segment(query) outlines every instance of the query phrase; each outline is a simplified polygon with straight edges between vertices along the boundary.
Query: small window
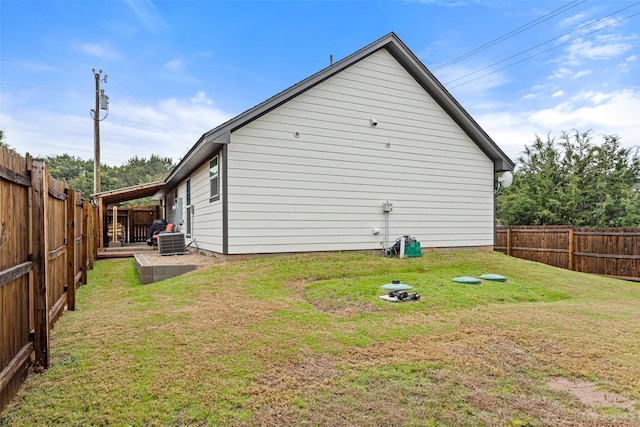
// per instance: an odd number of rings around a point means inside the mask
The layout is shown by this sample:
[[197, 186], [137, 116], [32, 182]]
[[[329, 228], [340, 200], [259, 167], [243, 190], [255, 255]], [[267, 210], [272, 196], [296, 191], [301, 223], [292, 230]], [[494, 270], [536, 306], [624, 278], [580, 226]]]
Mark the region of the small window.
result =
[[219, 173], [218, 160], [218, 156], [215, 156], [210, 162], [210, 201], [213, 201], [219, 199]]
[[189, 178], [186, 182], [186, 205], [189, 206], [191, 205], [191, 185], [190, 180]]

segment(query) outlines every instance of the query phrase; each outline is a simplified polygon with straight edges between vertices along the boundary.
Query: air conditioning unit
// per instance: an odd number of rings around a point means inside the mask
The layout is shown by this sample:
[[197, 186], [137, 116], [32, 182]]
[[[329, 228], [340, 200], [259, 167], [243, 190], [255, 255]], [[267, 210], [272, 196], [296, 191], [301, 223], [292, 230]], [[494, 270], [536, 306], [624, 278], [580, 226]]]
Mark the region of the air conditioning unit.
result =
[[176, 232], [172, 232], [168, 233], [162, 233], [158, 234], [158, 247], [159, 255], [164, 256], [164, 255], [185, 254], [185, 237], [184, 233]]

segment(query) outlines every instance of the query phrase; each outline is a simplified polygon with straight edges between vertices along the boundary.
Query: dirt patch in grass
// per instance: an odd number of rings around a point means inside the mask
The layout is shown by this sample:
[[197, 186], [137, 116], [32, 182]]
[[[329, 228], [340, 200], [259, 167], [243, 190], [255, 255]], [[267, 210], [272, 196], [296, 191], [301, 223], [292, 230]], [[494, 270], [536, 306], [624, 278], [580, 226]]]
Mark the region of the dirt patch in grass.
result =
[[312, 302], [311, 305], [316, 309], [320, 311], [340, 317], [348, 318], [363, 314], [381, 311], [380, 308], [370, 303], [364, 302], [351, 302], [338, 298], [334, 300], [320, 300]]
[[287, 288], [293, 290], [298, 300], [306, 302], [310, 304], [317, 310], [332, 315], [345, 318], [350, 318], [358, 315], [382, 311], [381, 308], [370, 302], [362, 301], [355, 301], [347, 297], [342, 297], [322, 299], [309, 301], [306, 297], [304, 288], [312, 282], [305, 280], [298, 280], [292, 281], [286, 283]]
[[[514, 339], [509, 333], [491, 325], [477, 325], [473, 327], [462, 326], [450, 333], [417, 336], [400, 342], [396, 340], [364, 347], [352, 348], [336, 355], [321, 355], [302, 352], [300, 358], [286, 360], [266, 368], [250, 389], [252, 417], [245, 425], [321, 425], [325, 426], [466, 425], [473, 419], [475, 425], [503, 425], [526, 426], [556, 425], [571, 426], [636, 426], [640, 420], [632, 402], [617, 394], [606, 392], [607, 400], [603, 403], [559, 397], [555, 388], [535, 372], [544, 372], [545, 363], [537, 358], [540, 347], [530, 348]], [[617, 411], [607, 412], [606, 406], [614, 407]]]
[[331, 356], [306, 354], [301, 360], [295, 363], [286, 363], [270, 366], [261, 376], [256, 379], [255, 384], [248, 390], [251, 396], [250, 403], [253, 413], [250, 425], [268, 426], [273, 425], [304, 425], [303, 420], [309, 416], [306, 400], [310, 394], [331, 393], [335, 388], [335, 381], [339, 374], [336, 364], [336, 360]]
[[[454, 332], [430, 338], [423, 336], [403, 342], [390, 342], [350, 351], [340, 362], [351, 372], [371, 372], [375, 383], [360, 400], [382, 403], [386, 400], [380, 396], [400, 396], [404, 399], [420, 395], [422, 400], [415, 400], [416, 411], [427, 419], [431, 417], [451, 425], [468, 422], [470, 416], [481, 424], [493, 425], [507, 423], [515, 425], [616, 426], [636, 426], [640, 419], [632, 401], [612, 392], [601, 392], [597, 401], [592, 393], [590, 402], [559, 399], [553, 388], [533, 373], [544, 371], [546, 365], [538, 360], [539, 349], [529, 348], [511, 337], [509, 333], [490, 326], [479, 326], [472, 328], [462, 327]], [[406, 367], [415, 379], [402, 381], [398, 380], [395, 387], [383, 380], [385, 376], [380, 374], [389, 366]], [[448, 408], [458, 408], [464, 416], [439, 411], [438, 407], [443, 401]], [[614, 407], [616, 415], [608, 413], [604, 406]], [[403, 418], [400, 424], [407, 425], [412, 420]], [[594, 404], [599, 407], [600, 412], [594, 410]], [[433, 407], [424, 404], [433, 401]]]
[[599, 390], [597, 384], [593, 382], [576, 379], [570, 379], [562, 377], [552, 377], [546, 380], [548, 385], [552, 390], [567, 392], [576, 397], [582, 404], [593, 407], [606, 406], [610, 406], [619, 408], [634, 409], [634, 402], [615, 392]]

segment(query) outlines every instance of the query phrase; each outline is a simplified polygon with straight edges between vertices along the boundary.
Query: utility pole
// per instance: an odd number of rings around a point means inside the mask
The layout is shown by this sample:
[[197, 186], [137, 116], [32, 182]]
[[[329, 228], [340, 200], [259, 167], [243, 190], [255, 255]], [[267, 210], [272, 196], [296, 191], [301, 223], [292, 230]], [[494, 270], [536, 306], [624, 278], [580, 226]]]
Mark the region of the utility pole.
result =
[[[106, 73], [102, 78], [102, 69], [97, 72], [94, 68], [93, 71], [95, 79], [95, 109], [91, 109], [91, 116], [94, 121], [94, 194], [100, 192], [100, 127], [99, 123], [108, 116], [108, 111], [109, 98], [104, 94], [104, 90], [100, 90], [100, 82], [103, 81], [107, 84], [107, 77]], [[100, 109], [107, 111], [107, 112], [104, 118], [100, 119]]]

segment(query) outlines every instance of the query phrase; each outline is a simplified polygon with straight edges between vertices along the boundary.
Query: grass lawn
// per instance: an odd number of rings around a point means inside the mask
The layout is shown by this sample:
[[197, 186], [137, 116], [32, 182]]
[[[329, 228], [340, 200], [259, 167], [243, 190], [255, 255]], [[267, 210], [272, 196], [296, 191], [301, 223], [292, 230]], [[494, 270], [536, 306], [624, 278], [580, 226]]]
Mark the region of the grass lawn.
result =
[[[195, 425], [256, 426], [640, 426], [640, 284], [571, 272], [484, 251], [431, 252], [418, 259], [388, 259], [361, 253], [283, 256], [224, 262], [184, 276], [144, 286], [139, 284], [132, 259], [99, 261], [89, 276], [89, 284], [79, 289], [76, 312], [66, 312], [52, 332], [52, 367], [42, 374], [32, 374], [10, 406], [0, 416], [0, 425], [97, 425], [170, 426]], [[413, 286], [423, 297], [417, 302], [391, 303], [380, 300], [381, 285], [396, 279]], [[560, 379], [593, 383], [598, 394], [616, 398], [590, 404], [570, 391], [552, 387], [550, 381]], [[484, 281], [478, 286], [451, 282], [452, 277], [496, 272], [509, 278], [505, 283]]]

